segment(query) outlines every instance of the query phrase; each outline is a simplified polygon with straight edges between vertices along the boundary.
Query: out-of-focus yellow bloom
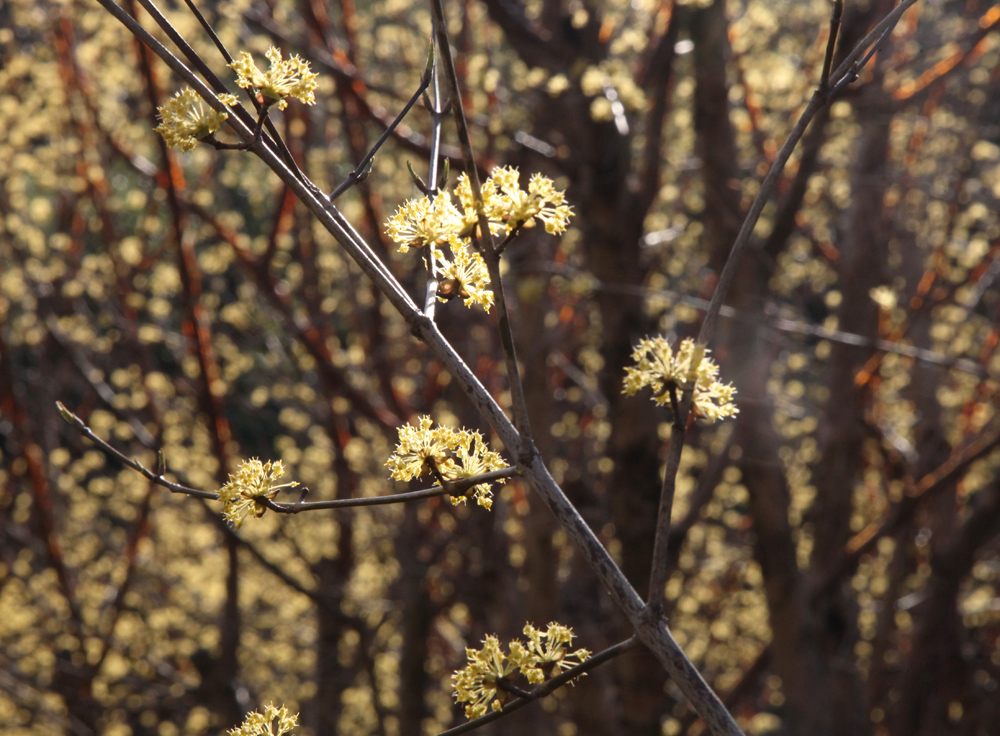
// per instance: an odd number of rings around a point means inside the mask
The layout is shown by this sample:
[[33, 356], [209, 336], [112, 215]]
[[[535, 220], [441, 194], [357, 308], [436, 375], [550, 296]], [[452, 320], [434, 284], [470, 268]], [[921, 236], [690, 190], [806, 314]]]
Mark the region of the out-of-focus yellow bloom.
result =
[[279, 109], [283, 110], [287, 105], [286, 97], [293, 97], [306, 104], [314, 104], [317, 74], [310, 71], [310, 64], [296, 55], [286, 60], [282, 60], [280, 50], [272, 46], [265, 54], [271, 63], [269, 70], [265, 73], [258, 68], [249, 53], [241, 52], [239, 58], [229, 65], [238, 75], [237, 84], [242, 88], [255, 88], [264, 97], [276, 101]]
[[224, 517], [238, 529], [249, 512], [258, 518], [264, 514], [267, 509], [262, 499], [273, 499], [280, 489], [298, 486], [297, 481], [278, 485], [277, 481], [284, 475], [284, 469], [281, 461], [262, 463], [257, 457], [240, 463], [235, 474], [229, 474], [229, 480], [219, 491], [220, 499], [224, 504]]
[[[187, 87], [179, 92], [164, 105], [158, 108], [158, 113], [162, 123], [155, 128], [164, 138], [168, 146], [178, 148], [183, 151], [190, 151], [196, 146], [198, 141], [216, 132], [228, 117], [227, 113], [219, 112], [212, 108], [191, 88]], [[234, 105], [238, 99], [233, 95], [219, 95], [220, 100], [227, 105]]]
[[298, 713], [290, 716], [286, 707], [278, 708], [269, 703], [262, 714], [255, 711], [247, 714], [243, 724], [228, 731], [229, 736], [280, 736], [289, 732], [298, 725]]
[[524, 634], [530, 639], [526, 645], [518, 640], [511, 641], [508, 648], [509, 654], [504, 653], [496, 636], [488, 635], [480, 650], [466, 648], [468, 664], [464, 669], [455, 672], [452, 677], [456, 702], [470, 704], [465, 707], [466, 716], [471, 719], [485, 715], [488, 707], [500, 711], [509, 698], [509, 691], [502, 687], [502, 681], [511, 681], [511, 677], [517, 670], [533, 684], [543, 683], [546, 678], [543, 668], [551, 666], [551, 677], [590, 658], [589, 650], [579, 649], [569, 654], [566, 650], [573, 640], [572, 629], [557, 623], [550, 623], [547, 631], [543, 633], [529, 624], [524, 627]]
[[438, 292], [440, 301], [445, 301], [456, 296], [462, 296], [467, 307], [477, 302], [488, 312], [493, 303], [494, 299], [486, 263], [480, 254], [475, 252], [469, 246], [459, 243], [451, 247], [454, 256], [452, 260], [447, 259], [441, 249], [434, 249], [433, 253], [438, 265], [440, 284]]
[[[399, 442], [395, 451], [386, 462], [392, 479], [406, 481], [431, 475], [438, 479], [435, 470], [447, 481], [469, 478], [488, 472], [509, 467], [498, 453], [488, 449], [483, 438], [479, 432], [442, 427], [432, 428], [433, 421], [427, 416], [421, 416], [417, 426], [409, 425], [399, 428]], [[492, 507], [492, 490], [488, 482], [473, 487], [468, 493], [476, 498], [477, 503], [488, 510]], [[466, 503], [467, 496], [448, 496], [452, 504]]]
[[718, 381], [719, 368], [707, 356], [707, 350], [690, 339], [684, 339], [676, 353], [665, 338], [658, 336], [641, 340], [631, 354], [637, 366], [626, 368], [623, 393], [633, 395], [646, 386], [652, 388], [654, 401], [661, 405], [670, 403], [671, 389], [680, 392], [693, 388], [693, 411], [695, 416], [711, 422], [737, 414], [739, 410], [732, 401], [736, 389], [730, 384], [723, 384]]

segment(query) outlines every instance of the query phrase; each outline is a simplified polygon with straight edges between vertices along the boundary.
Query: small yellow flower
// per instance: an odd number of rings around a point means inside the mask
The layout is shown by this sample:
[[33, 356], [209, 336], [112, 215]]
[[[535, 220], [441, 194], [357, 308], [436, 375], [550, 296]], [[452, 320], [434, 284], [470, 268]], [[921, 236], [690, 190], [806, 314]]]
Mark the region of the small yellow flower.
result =
[[482, 256], [463, 243], [452, 243], [451, 249], [454, 256], [453, 260], [448, 260], [441, 249], [434, 248], [433, 253], [438, 265], [440, 282], [438, 292], [439, 300], [444, 301], [461, 295], [467, 308], [475, 303], [480, 304], [488, 313], [494, 301], [494, 297], [486, 264]]
[[269, 703], [262, 714], [255, 711], [247, 714], [243, 724], [228, 731], [229, 736], [281, 736], [298, 726], [298, 713], [290, 716], [286, 707], [277, 708]]
[[287, 60], [282, 60], [280, 50], [272, 46], [266, 51], [266, 56], [272, 64], [266, 74], [258, 68], [249, 53], [241, 52], [239, 58], [229, 65], [238, 75], [237, 84], [242, 88], [255, 88], [264, 97], [277, 102], [278, 109], [283, 110], [287, 105], [286, 97], [293, 97], [306, 104], [314, 105], [317, 73], [311, 73], [309, 64], [296, 55]]
[[732, 401], [736, 389], [730, 384], [724, 384], [718, 381], [719, 367], [707, 357], [707, 350], [690, 339], [684, 339], [676, 353], [665, 338], [659, 336], [641, 340], [631, 354], [637, 366], [626, 368], [623, 393], [633, 395], [646, 386], [652, 388], [654, 401], [661, 405], [670, 403], [672, 391], [679, 392], [693, 388], [693, 411], [695, 416], [711, 422], [737, 414], [739, 410]]
[[[399, 442], [395, 451], [386, 462], [393, 479], [403, 481], [434, 475], [436, 480], [435, 470], [447, 481], [469, 478], [508, 467], [499, 453], [488, 449], [480, 432], [463, 429], [459, 430], [445, 427], [432, 428], [433, 421], [427, 416], [421, 416], [418, 426], [409, 425], [399, 428]], [[490, 511], [492, 504], [492, 492], [489, 482], [472, 487], [467, 493], [475, 497], [479, 505]], [[466, 502], [467, 496], [448, 497], [454, 505]]]
[[429, 245], [436, 246], [451, 242], [458, 244], [458, 236], [463, 227], [461, 215], [451, 201], [450, 195], [442, 190], [433, 199], [426, 197], [406, 201], [390, 219], [387, 226], [387, 235], [399, 245], [399, 251], [405, 253], [411, 248], [422, 248]]
[[[488, 449], [480, 433], [462, 430], [457, 445], [454, 449], [455, 463], [449, 469], [446, 478], [452, 480], [475, 477], [496, 470], [501, 470], [508, 467], [499, 453]], [[449, 496], [452, 505], [465, 504], [468, 495], [475, 496], [477, 504], [488, 510], [492, 508], [492, 492], [490, 483], [485, 483], [474, 486], [465, 495], [456, 497]], [[499, 479], [498, 483], [503, 483], [505, 479]]]
[[[519, 665], [523, 674], [533, 683], [543, 682], [546, 678], [542, 667], [550, 667], [549, 677], [553, 677], [581, 663], [591, 656], [591, 652], [583, 648], [567, 653], [567, 649], [574, 637], [572, 629], [552, 621], [544, 634], [528, 623], [522, 631], [529, 641], [522, 654], [518, 653]], [[513, 658], [513, 642], [511, 648]]]
[[443, 427], [431, 428], [433, 421], [429, 416], [420, 416], [418, 426], [408, 425], [398, 428], [399, 442], [395, 451], [386, 462], [392, 478], [401, 481], [407, 481], [432, 474], [434, 466], [444, 474], [454, 463], [450, 451], [458, 444], [455, 430]]
[[252, 511], [255, 517], [260, 518], [267, 509], [261, 499], [273, 499], [280, 489], [298, 486], [297, 482], [276, 484], [285, 472], [281, 461], [262, 463], [257, 457], [240, 463], [235, 474], [229, 474], [229, 480], [219, 491], [220, 498], [224, 503], [224, 517], [238, 529], [247, 515]]
[[[190, 151], [196, 146], [198, 141], [216, 132], [228, 117], [227, 113], [215, 111], [192, 89], [188, 87], [180, 91], [164, 105], [158, 108], [158, 113], [162, 123], [154, 129], [161, 134], [169, 146], [179, 148], [183, 151]], [[232, 95], [220, 95], [219, 99], [227, 105], [236, 104], [236, 98]]]
[[455, 672], [452, 676], [456, 701], [471, 703], [465, 707], [466, 716], [471, 719], [485, 715], [489, 704], [494, 711], [501, 710], [508, 696], [507, 692], [499, 689], [499, 681], [516, 672], [517, 666], [501, 650], [498, 638], [490, 634], [484, 639], [482, 650], [465, 649], [469, 664], [463, 669]]
[[[478, 227], [478, 214], [469, 175], [464, 173], [459, 176], [455, 189], [455, 194], [462, 210], [463, 234], [468, 234]], [[493, 221], [492, 215], [502, 208], [503, 204], [496, 187], [491, 185], [489, 178], [481, 187], [481, 193], [483, 211], [487, 218], [491, 232], [497, 234], [504, 232], [505, 228], [503, 224]]]
[[544, 222], [545, 231], [550, 234], [559, 234], [564, 232], [573, 213], [571, 206], [565, 204], [565, 193], [555, 189], [552, 180], [537, 173], [529, 180], [530, 215]]

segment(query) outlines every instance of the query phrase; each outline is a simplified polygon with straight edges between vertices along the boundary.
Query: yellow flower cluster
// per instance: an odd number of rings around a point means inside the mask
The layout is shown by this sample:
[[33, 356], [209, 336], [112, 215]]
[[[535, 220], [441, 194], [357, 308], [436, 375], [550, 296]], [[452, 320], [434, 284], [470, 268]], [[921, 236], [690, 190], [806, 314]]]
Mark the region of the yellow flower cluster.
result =
[[286, 707], [277, 708], [269, 703], [262, 714], [255, 711], [248, 713], [242, 725], [228, 731], [229, 736], [280, 736], [287, 733], [298, 726], [298, 713], [290, 716]]
[[280, 50], [273, 46], [268, 49], [265, 55], [272, 64], [266, 74], [258, 68], [249, 53], [241, 52], [239, 58], [229, 65], [237, 74], [237, 85], [243, 88], [255, 88], [264, 97], [277, 102], [278, 110], [284, 110], [287, 105], [286, 97], [293, 97], [306, 104], [314, 104], [317, 74], [310, 71], [309, 64], [296, 55], [286, 60], [282, 60]]
[[219, 491], [220, 499], [224, 504], [224, 517], [238, 529], [249, 512], [259, 519], [267, 509], [262, 499], [273, 499], [280, 489], [298, 486], [297, 481], [278, 485], [277, 481], [284, 475], [284, 469], [281, 461], [262, 463], [257, 457], [240, 463], [235, 474], [229, 474], [229, 480]]
[[[155, 128], [164, 138], [168, 146], [178, 148], [183, 151], [190, 151], [195, 147], [198, 141], [216, 132], [228, 117], [227, 113], [219, 112], [207, 105], [201, 97], [191, 88], [187, 87], [178, 93], [163, 106], [158, 108], [158, 113], [162, 123]], [[236, 105], [237, 97], [228, 94], [218, 96], [225, 105]]]
[[[532, 227], [536, 218], [544, 223], [546, 233], [557, 234], [564, 232], [573, 213], [571, 206], [565, 203], [565, 193], [556, 189], [551, 179], [536, 173], [530, 179], [527, 192], [520, 188], [518, 170], [514, 167], [499, 167], [494, 169], [482, 186], [483, 211], [490, 224], [491, 231], [509, 233], [518, 226]], [[457, 180], [456, 193], [463, 209], [466, 223], [474, 226], [478, 221], [473, 194], [469, 177], [464, 174]]]
[[469, 719], [485, 715], [488, 706], [495, 711], [501, 710], [509, 697], [509, 691], [502, 686], [511, 682], [511, 676], [518, 671], [532, 684], [543, 683], [546, 678], [544, 669], [549, 668], [552, 677], [588, 659], [591, 653], [582, 648], [572, 652], [567, 651], [574, 636], [571, 628], [552, 622], [544, 633], [528, 623], [522, 631], [529, 641], [525, 644], [519, 640], [512, 640], [505, 655], [496, 636], [488, 635], [480, 650], [466, 648], [468, 666], [454, 673], [453, 680], [456, 702], [469, 704], [464, 711]]
[[386, 233], [399, 245], [400, 252], [406, 253], [411, 247], [419, 248], [460, 242], [461, 234], [466, 231], [466, 223], [462, 215], [454, 205], [448, 192], [442, 190], [434, 198], [426, 197], [406, 201], [389, 220]]
[[[441, 286], [438, 295], [442, 302], [460, 295], [467, 307], [477, 302], [488, 311], [493, 302], [488, 271], [482, 257], [472, 246], [471, 237], [478, 226], [478, 214], [469, 177], [463, 174], [459, 179], [453, 196], [444, 190], [433, 197], [409, 200], [400, 207], [387, 223], [387, 233], [405, 254], [409, 249], [429, 247], [441, 275]], [[548, 233], [555, 234], [564, 232], [572, 213], [571, 207], [565, 203], [565, 193], [555, 189], [553, 181], [539, 174], [532, 176], [526, 191], [520, 188], [518, 169], [511, 167], [498, 167], [480, 187], [484, 213], [493, 234], [508, 234], [520, 227], [531, 227], [540, 220]], [[445, 256], [444, 245], [451, 251], [451, 258]]]
[[707, 349], [686, 338], [675, 352], [664, 337], [643, 338], [634, 349], [632, 357], [637, 366], [626, 368], [623, 393], [633, 395], [646, 386], [652, 388], [654, 401], [661, 405], [670, 403], [672, 391], [680, 392], [693, 388], [693, 411], [695, 416], [711, 422], [737, 414], [739, 410], [732, 401], [736, 389], [730, 384], [723, 384], [718, 381], [719, 368], [707, 355]]
[[[489, 450], [479, 432], [442, 427], [432, 428], [433, 421], [427, 416], [421, 416], [417, 426], [409, 425], [399, 428], [399, 442], [395, 451], [386, 462], [392, 478], [403, 482], [432, 475], [436, 480], [444, 479], [450, 481], [474, 477], [491, 471], [504, 469], [508, 466], [497, 452]], [[475, 496], [477, 503], [488, 510], [492, 507], [492, 491], [489, 483], [482, 483], [469, 489], [468, 494]], [[466, 502], [467, 496], [449, 496], [450, 501], [455, 505]]]

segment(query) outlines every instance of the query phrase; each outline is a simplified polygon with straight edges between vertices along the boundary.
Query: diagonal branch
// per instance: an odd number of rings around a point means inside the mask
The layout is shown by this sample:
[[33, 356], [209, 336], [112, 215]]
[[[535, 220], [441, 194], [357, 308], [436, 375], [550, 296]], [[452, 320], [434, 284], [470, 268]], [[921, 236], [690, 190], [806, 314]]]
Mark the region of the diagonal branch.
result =
[[[819, 88], [813, 95], [785, 142], [764, 180], [744, 221], [719, 280], [697, 339], [699, 344], [707, 345], [712, 339], [721, 307], [735, 279], [736, 273], [764, 207], [771, 195], [791, 155], [809, 124], [818, 112], [832, 101], [836, 94], [857, 78], [861, 67], [862, 55], [868, 50], [874, 51], [886, 39], [907, 9], [918, 0], [904, 0], [881, 21], [855, 48], [831, 75], [833, 81], [829, 89]], [[870, 53], [863, 61], [871, 59]]]
[[458, 133], [477, 211], [480, 237], [485, 242], [481, 250], [487, 267], [498, 312], [498, 326], [505, 359], [505, 366], [510, 390], [514, 423], [521, 437], [517, 447], [519, 456], [528, 453], [532, 443], [526, 401], [520, 375], [508, 310], [499, 267], [500, 255], [483, 208], [482, 189], [471, 140], [449, 38], [441, 0], [432, 0], [431, 4], [445, 75], [448, 80]]

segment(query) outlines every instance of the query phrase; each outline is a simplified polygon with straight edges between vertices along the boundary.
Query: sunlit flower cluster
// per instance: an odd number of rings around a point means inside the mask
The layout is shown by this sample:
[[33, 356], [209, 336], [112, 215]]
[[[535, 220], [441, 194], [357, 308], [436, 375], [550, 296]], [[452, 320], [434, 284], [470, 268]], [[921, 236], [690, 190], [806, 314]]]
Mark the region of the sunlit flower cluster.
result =
[[[469, 177], [464, 174], [459, 178], [454, 194], [443, 191], [431, 197], [410, 200], [403, 204], [390, 219], [387, 225], [387, 234], [399, 247], [400, 252], [429, 246], [441, 279], [438, 295], [442, 302], [460, 295], [467, 307], [477, 303], [488, 311], [493, 302], [492, 290], [485, 262], [473, 246], [471, 238], [478, 228], [478, 212]], [[526, 191], [520, 188], [518, 169], [511, 167], [498, 167], [481, 186], [482, 208], [492, 234], [505, 236], [520, 227], [533, 227], [537, 220], [542, 222], [547, 232], [554, 234], [563, 233], [573, 212], [565, 202], [565, 192], [556, 190], [551, 180], [539, 174], [532, 175]]]
[[[445, 427], [432, 428], [433, 421], [427, 416], [421, 416], [417, 426], [407, 425], [399, 428], [399, 442], [395, 450], [386, 463], [393, 479], [404, 481], [431, 476], [437, 481], [450, 481], [474, 477], [491, 471], [504, 469], [508, 466], [497, 452], [489, 450], [479, 432]], [[465, 503], [468, 495], [474, 496], [479, 505], [489, 510], [492, 505], [492, 491], [489, 482], [473, 486], [464, 496], [448, 496], [453, 504]]]
[[[565, 193], [555, 189], [553, 180], [536, 173], [530, 178], [527, 192], [520, 188], [518, 170], [514, 167], [497, 167], [482, 185], [483, 210], [492, 231], [508, 233], [519, 226], [532, 227], [536, 218], [542, 221], [548, 234], [564, 233], [573, 209], [565, 203]], [[464, 173], [459, 179], [455, 190], [464, 211], [466, 224], [475, 225], [478, 220], [469, 177]]]
[[272, 64], [266, 74], [258, 68], [249, 53], [241, 52], [238, 59], [229, 65], [237, 74], [237, 84], [242, 88], [255, 88], [266, 101], [276, 101], [278, 109], [283, 110], [287, 105], [286, 97], [293, 97], [306, 104], [314, 104], [317, 74], [310, 71], [309, 64], [296, 55], [286, 60], [282, 60], [280, 50], [273, 46], [268, 49], [265, 55]]
[[264, 514], [267, 508], [262, 499], [273, 499], [280, 490], [297, 486], [298, 482], [276, 483], [284, 474], [284, 469], [281, 461], [262, 463], [257, 457], [240, 463], [235, 474], [229, 474], [229, 480], [219, 491], [219, 495], [224, 504], [224, 517], [238, 529], [249, 512], [258, 518]]
[[449, 193], [442, 190], [433, 199], [429, 197], [407, 200], [388, 221], [387, 232], [391, 239], [399, 245], [399, 251], [405, 253], [410, 249], [454, 243], [459, 245], [461, 234], [465, 226], [462, 215], [452, 202]]
[[510, 642], [507, 653], [503, 651], [496, 636], [487, 636], [480, 650], [466, 648], [468, 664], [464, 669], [455, 672], [452, 679], [457, 703], [468, 703], [464, 712], [468, 718], [478, 718], [487, 712], [488, 707], [495, 711], [501, 710], [509, 698], [510, 691], [504, 688], [504, 683], [513, 683], [511, 678], [518, 670], [532, 685], [546, 681], [545, 669], [549, 668], [551, 677], [588, 659], [591, 653], [582, 648], [572, 652], [567, 651], [574, 636], [571, 628], [555, 623], [550, 623], [545, 633], [528, 624], [522, 630], [529, 640], [526, 644], [517, 639]]
[[294, 728], [298, 727], [298, 714], [289, 715], [286, 707], [278, 708], [269, 703], [265, 708], [263, 714], [256, 712], [248, 713], [242, 725], [228, 731], [229, 736], [280, 736], [289, 732]]
[[717, 365], [707, 357], [707, 349], [686, 338], [675, 352], [664, 337], [643, 338], [635, 348], [632, 355], [636, 365], [626, 368], [623, 393], [633, 395], [646, 386], [652, 388], [654, 401], [661, 405], [670, 403], [672, 392], [678, 399], [684, 390], [693, 388], [693, 412], [696, 417], [712, 422], [737, 414], [739, 410], [732, 401], [736, 389], [730, 384], [724, 384], [718, 381], [719, 370]]
[[[217, 111], [209, 106], [192, 88], [188, 87], [179, 92], [164, 105], [158, 108], [158, 113], [162, 122], [154, 129], [163, 136], [168, 146], [178, 148], [183, 151], [190, 151], [196, 146], [198, 141], [216, 132], [228, 117], [227, 113]], [[235, 95], [219, 95], [220, 100], [227, 105], [234, 105], [237, 101]]]

